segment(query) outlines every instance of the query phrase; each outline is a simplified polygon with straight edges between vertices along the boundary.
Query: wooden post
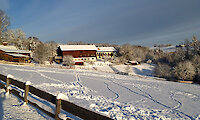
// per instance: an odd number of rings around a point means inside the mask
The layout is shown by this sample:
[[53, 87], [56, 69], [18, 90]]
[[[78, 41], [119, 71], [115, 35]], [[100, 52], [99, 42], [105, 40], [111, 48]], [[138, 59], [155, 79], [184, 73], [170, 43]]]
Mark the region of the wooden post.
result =
[[59, 115], [61, 111], [61, 99], [57, 99], [56, 102], [56, 111], [55, 118], [56, 120], [60, 120]]
[[61, 100], [62, 100], [64, 95], [61, 93], [59, 93], [56, 98], [57, 99], [56, 102], [56, 111], [55, 118], [56, 120], [60, 120], [59, 115], [61, 111]]
[[10, 82], [10, 78], [7, 77], [6, 84], [6, 92], [9, 93], [9, 88]]
[[9, 74], [7, 75], [6, 86], [6, 92], [10, 94], [9, 88], [11, 80], [12, 77], [13, 79], [13, 76]]
[[25, 85], [25, 91], [24, 98], [24, 102], [28, 103], [28, 97], [29, 87], [31, 83], [30, 81], [27, 81]]

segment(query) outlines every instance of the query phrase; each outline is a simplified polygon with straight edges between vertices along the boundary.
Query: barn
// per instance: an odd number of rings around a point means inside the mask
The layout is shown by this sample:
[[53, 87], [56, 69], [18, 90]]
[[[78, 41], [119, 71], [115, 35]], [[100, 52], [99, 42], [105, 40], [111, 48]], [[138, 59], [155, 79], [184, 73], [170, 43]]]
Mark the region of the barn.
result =
[[[95, 45], [60, 45], [57, 50], [57, 53], [58, 57], [56, 58], [61, 59], [63, 59], [64, 56], [72, 56], [73, 58], [74, 63], [75, 61], [75, 65], [77, 61], [77, 64], [83, 64], [79, 62], [81, 61], [83, 62], [96, 61], [96, 53], [97, 49]], [[59, 60], [61, 61], [63, 60]]]

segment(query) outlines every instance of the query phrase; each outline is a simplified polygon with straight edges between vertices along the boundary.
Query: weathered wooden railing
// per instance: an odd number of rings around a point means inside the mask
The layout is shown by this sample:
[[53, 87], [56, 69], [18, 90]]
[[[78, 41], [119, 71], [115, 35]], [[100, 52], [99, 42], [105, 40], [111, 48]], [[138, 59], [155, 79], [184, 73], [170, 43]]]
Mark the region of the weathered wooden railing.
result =
[[[53, 95], [51, 94], [36, 88], [35, 87], [30, 85], [28, 82], [24, 83], [14, 79], [10, 75], [6, 76], [0, 74], [0, 80], [1, 80], [7, 84], [0, 83], [0, 88], [5, 88], [7, 93], [12, 93], [18, 97], [24, 100], [24, 102], [31, 104], [42, 111], [43, 112], [57, 120], [59, 120], [59, 114], [61, 110], [61, 109], [74, 115], [86, 120], [111, 120], [111, 118], [107, 117], [97, 113], [84, 108], [77, 105], [68, 101], [63, 100], [58, 98], [58, 99]], [[35, 103], [28, 100], [28, 93], [30, 93], [39, 97], [55, 105], [56, 105], [56, 109], [55, 114], [52, 113], [42, 108], [38, 105]], [[10, 84], [23, 90], [24, 90], [24, 97], [21, 96], [19, 91], [16, 89], [10, 89]]]

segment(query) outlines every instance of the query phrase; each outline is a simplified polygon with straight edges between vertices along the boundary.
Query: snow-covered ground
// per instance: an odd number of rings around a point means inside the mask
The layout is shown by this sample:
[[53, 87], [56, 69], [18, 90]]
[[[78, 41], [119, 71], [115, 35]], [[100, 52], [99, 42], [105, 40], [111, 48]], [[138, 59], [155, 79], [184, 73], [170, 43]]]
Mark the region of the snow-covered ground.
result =
[[27, 104], [24, 104], [24, 102], [13, 95], [12, 94], [8, 95], [5, 94], [5, 90], [4, 89], [0, 89], [0, 119], [3, 120], [13, 119], [17, 120], [24, 119], [29, 120], [27, 119], [36, 120], [42, 120], [47, 119], [52, 120], [54, 119], [48, 116], [31, 106]]
[[[178, 83], [165, 81], [161, 81], [157, 80], [153, 77], [149, 76], [148, 71], [145, 77], [137, 76], [139, 75], [132, 76], [101, 72], [94, 70], [82, 70], [77, 68], [73, 70], [67, 69], [50, 68], [40, 67], [19, 66], [0, 64], [0, 68], [1, 74], [7, 75], [8, 74], [12, 74], [16, 79], [24, 82], [27, 81], [31, 81], [32, 85], [40, 89], [51, 93], [55, 95], [62, 93], [68, 96], [70, 101], [88, 109], [96, 111], [105, 115], [109, 116], [114, 119], [181, 119], [193, 119], [200, 120], [200, 85]], [[139, 68], [137, 68], [139, 72], [134, 73], [144, 75]]]
[[154, 64], [150, 65], [152, 64], [143, 63], [140, 65], [114, 65], [113, 67], [117, 69], [118, 71], [123, 72], [128, 72], [130, 76], [131, 75], [144, 76], [144, 77], [147, 76], [152, 76], [155, 66]]

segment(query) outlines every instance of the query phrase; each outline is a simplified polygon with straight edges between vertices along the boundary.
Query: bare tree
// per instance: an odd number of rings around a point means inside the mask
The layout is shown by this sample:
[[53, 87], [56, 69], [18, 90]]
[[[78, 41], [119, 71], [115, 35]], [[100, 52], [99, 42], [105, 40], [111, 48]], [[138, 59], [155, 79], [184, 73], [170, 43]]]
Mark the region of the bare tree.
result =
[[2, 43], [4, 38], [3, 35], [3, 31], [4, 33], [7, 29], [7, 28], [10, 24], [9, 18], [4, 11], [0, 10], [0, 43]]

